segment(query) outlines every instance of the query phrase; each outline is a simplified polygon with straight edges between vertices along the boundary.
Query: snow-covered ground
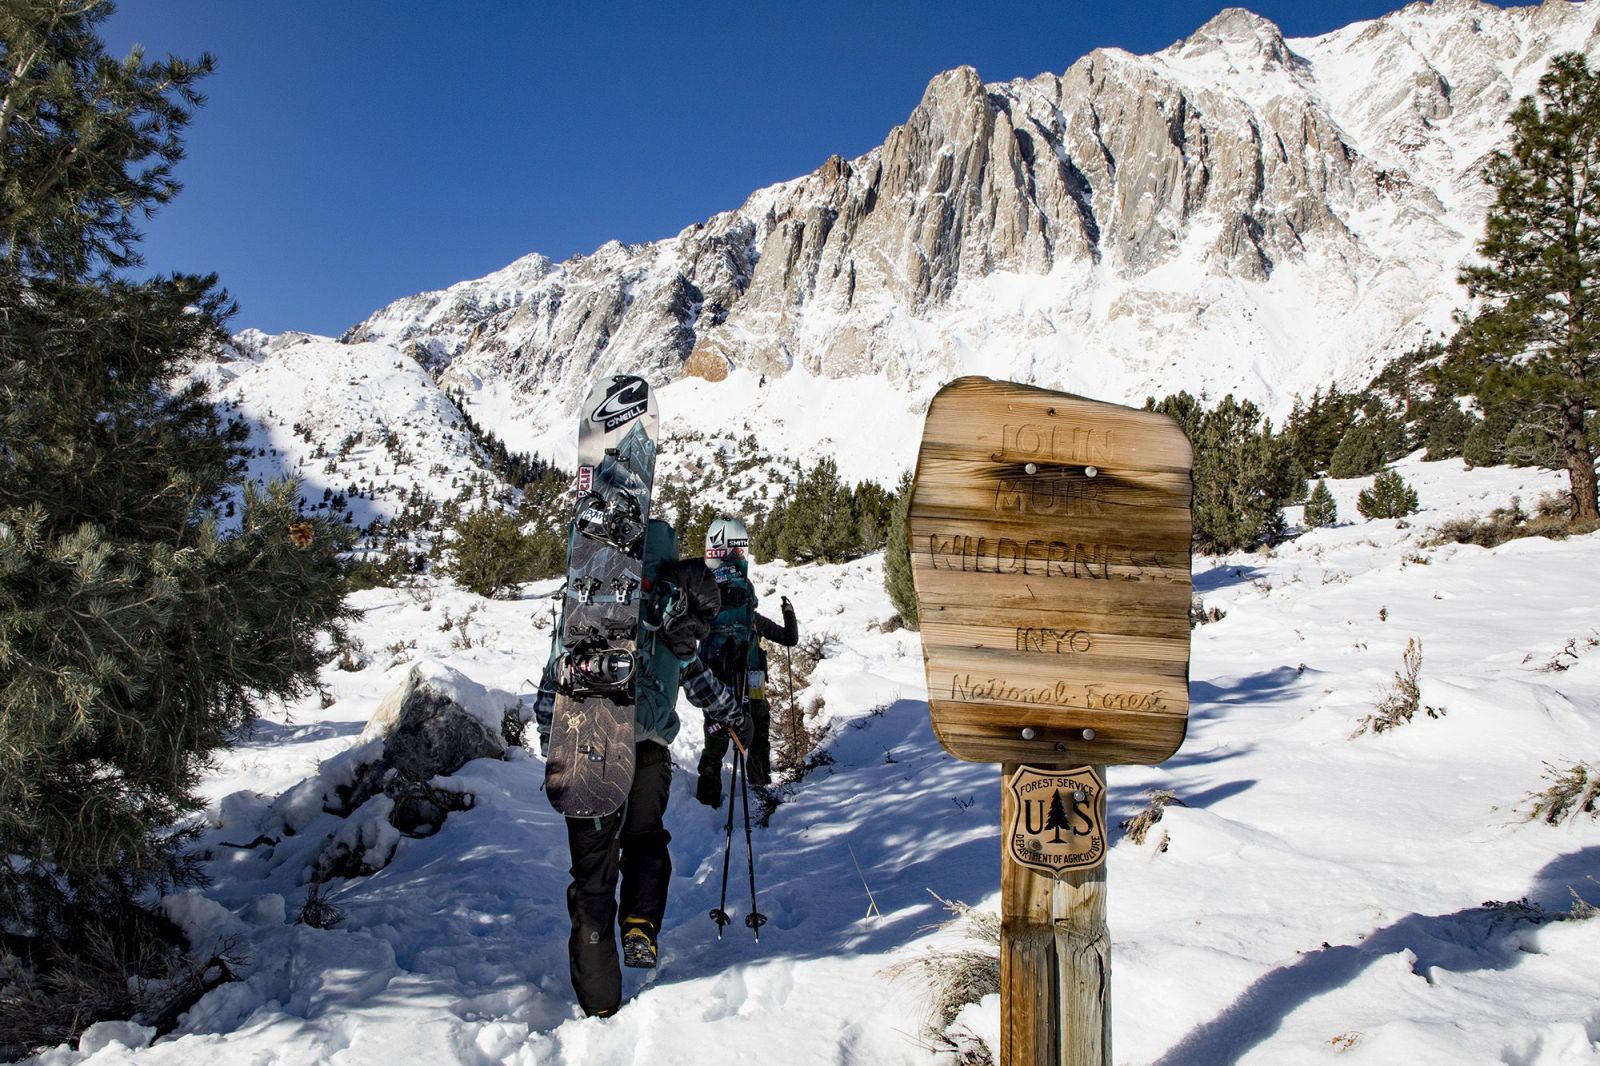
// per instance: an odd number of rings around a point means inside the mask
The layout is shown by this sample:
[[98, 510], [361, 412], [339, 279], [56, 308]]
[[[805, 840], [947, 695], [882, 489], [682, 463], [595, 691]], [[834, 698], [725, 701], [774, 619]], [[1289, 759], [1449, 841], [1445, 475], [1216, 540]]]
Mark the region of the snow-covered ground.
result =
[[[1196, 591], [1226, 617], [1194, 631], [1189, 739], [1163, 766], [1109, 768], [1111, 824], [1142, 809], [1144, 789], [1172, 789], [1180, 799], [1141, 846], [1117, 833], [1109, 857], [1115, 1060], [1121, 1064], [1600, 1063], [1600, 919], [1533, 922], [1511, 900], [1565, 915], [1576, 895], [1600, 905], [1600, 822], [1586, 818], [1557, 827], [1527, 821], [1528, 794], [1544, 786], [1544, 765], [1600, 760], [1600, 631], [1600, 534], [1561, 542], [1521, 540], [1497, 548], [1420, 546], [1432, 525], [1559, 487], [1557, 474], [1406, 461], [1399, 469], [1419, 490], [1424, 510], [1406, 525], [1357, 518], [1354, 481], [1333, 484], [1344, 525], [1308, 533], [1270, 553], [1197, 560]], [[530, 696], [549, 641], [552, 582], [526, 588], [519, 600], [487, 602], [444, 584], [358, 594], [367, 667], [323, 674], [330, 698], [275, 710], [208, 780], [212, 885], [168, 906], [203, 937], [233, 936], [250, 954], [241, 979], [209, 993], [174, 1032], [147, 1047], [130, 1027], [101, 1027], [40, 1063], [241, 1064], [357, 1063], [690, 1064], [936, 1063], [919, 1037], [926, 988], [885, 969], [962, 939], [930, 892], [989, 910], [999, 906], [998, 769], [951, 760], [931, 737], [917, 635], [880, 629], [892, 611], [881, 588], [881, 556], [843, 565], [755, 570], [762, 597], [791, 596], [807, 631], [833, 638], [808, 695], [824, 698], [833, 761], [805, 780], [754, 837], [762, 908], [771, 918], [758, 945], [740, 923], [748, 900], [730, 890], [735, 920], [720, 943], [706, 912], [717, 902], [723, 843], [720, 816], [692, 799], [697, 715], [686, 705], [668, 821], [675, 864], [659, 972], [626, 971], [624, 1009], [606, 1021], [580, 1019], [566, 979], [565, 832], [540, 791], [539, 757], [469, 763], [458, 778], [480, 801], [427, 839], [403, 839], [385, 870], [331, 885], [345, 921], [331, 931], [291, 924], [307, 892], [306, 867], [339, 821], [312, 807], [280, 845], [248, 848], [276, 796], [294, 789], [354, 743], [378, 702], [418, 657], [443, 661], [510, 702]], [[1421, 699], [1444, 712], [1381, 735], [1351, 735], [1391, 681], [1409, 639], [1422, 644]], [[964, 1016], [981, 1033], [999, 1026], [993, 997]]]

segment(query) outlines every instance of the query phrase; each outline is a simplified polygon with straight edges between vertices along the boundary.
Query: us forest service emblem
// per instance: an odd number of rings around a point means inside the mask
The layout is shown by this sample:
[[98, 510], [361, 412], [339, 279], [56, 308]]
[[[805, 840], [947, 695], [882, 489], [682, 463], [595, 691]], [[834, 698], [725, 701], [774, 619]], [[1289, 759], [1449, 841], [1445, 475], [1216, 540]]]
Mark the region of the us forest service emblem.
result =
[[1103, 863], [1106, 851], [1104, 781], [1092, 767], [1053, 771], [1020, 766], [1007, 785], [1012, 794], [1013, 821], [1005, 828], [1006, 852], [1013, 862], [1058, 876], [1073, 870], [1091, 869]]

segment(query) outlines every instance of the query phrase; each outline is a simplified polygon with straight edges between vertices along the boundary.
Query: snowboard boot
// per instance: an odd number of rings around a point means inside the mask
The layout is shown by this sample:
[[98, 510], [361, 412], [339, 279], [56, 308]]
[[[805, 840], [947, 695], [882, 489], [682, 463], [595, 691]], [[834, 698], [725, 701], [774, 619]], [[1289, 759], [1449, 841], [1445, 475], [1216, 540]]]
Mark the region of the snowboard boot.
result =
[[697, 778], [696, 799], [699, 803], [715, 809], [721, 807], [722, 793], [720, 769], [716, 776], [710, 776], [702, 775]]
[[653, 969], [657, 964], [657, 946], [654, 935], [652, 923], [647, 919], [638, 917], [627, 917], [622, 924], [622, 950], [624, 966], [632, 968]]

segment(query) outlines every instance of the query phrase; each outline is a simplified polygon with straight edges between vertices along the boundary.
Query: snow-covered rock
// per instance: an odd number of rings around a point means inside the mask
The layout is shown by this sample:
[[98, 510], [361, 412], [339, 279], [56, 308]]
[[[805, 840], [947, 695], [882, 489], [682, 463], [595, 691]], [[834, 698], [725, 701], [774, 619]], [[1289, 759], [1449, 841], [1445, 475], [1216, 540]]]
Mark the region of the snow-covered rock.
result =
[[414, 664], [403, 681], [383, 699], [360, 735], [363, 740], [381, 739], [384, 751], [379, 763], [385, 770], [394, 769], [410, 781], [425, 782], [437, 776], [450, 775], [475, 758], [503, 758], [506, 748], [501, 726], [506, 712], [519, 707], [516, 695], [492, 691], [445, 664], [430, 660]]

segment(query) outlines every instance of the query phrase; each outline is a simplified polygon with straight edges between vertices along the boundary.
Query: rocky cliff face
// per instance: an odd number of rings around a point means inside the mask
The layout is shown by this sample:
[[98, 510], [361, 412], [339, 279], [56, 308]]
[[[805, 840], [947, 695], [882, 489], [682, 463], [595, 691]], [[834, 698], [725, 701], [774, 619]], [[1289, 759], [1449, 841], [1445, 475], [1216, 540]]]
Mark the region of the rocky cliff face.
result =
[[737, 367], [773, 377], [799, 369], [828, 379], [875, 375], [903, 387], [912, 404], [949, 377], [977, 371], [1124, 401], [1174, 390], [1241, 392], [1280, 411], [1292, 395], [1331, 380], [1359, 381], [1388, 356], [1445, 327], [1460, 297], [1453, 275], [1480, 231], [1486, 197], [1477, 176], [1484, 156], [1506, 137], [1505, 115], [1559, 50], [1595, 51], [1600, 8], [1557, 1], [1505, 10], [1468, 0], [1436, 0], [1318, 38], [1287, 40], [1272, 23], [1241, 9], [1225, 10], [1185, 40], [1149, 57], [1101, 49], [1060, 74], [987, 86], [970, 67], [936, 76], [914, 112], [877, 149], [851, 161], [833, 157], [808, 176], [756, 192], [744, 205], [655, 244], [611, 245], [558, 265], [533, 255], [485, 278], [397, 302], [350, 331], [345, 339], [399, 342], [463, 389], [498, 380], [513, 385], [533, 420], [561, 419], [594, 374], [628, 369], [665, 384], [688, 373], [715, 381]]

